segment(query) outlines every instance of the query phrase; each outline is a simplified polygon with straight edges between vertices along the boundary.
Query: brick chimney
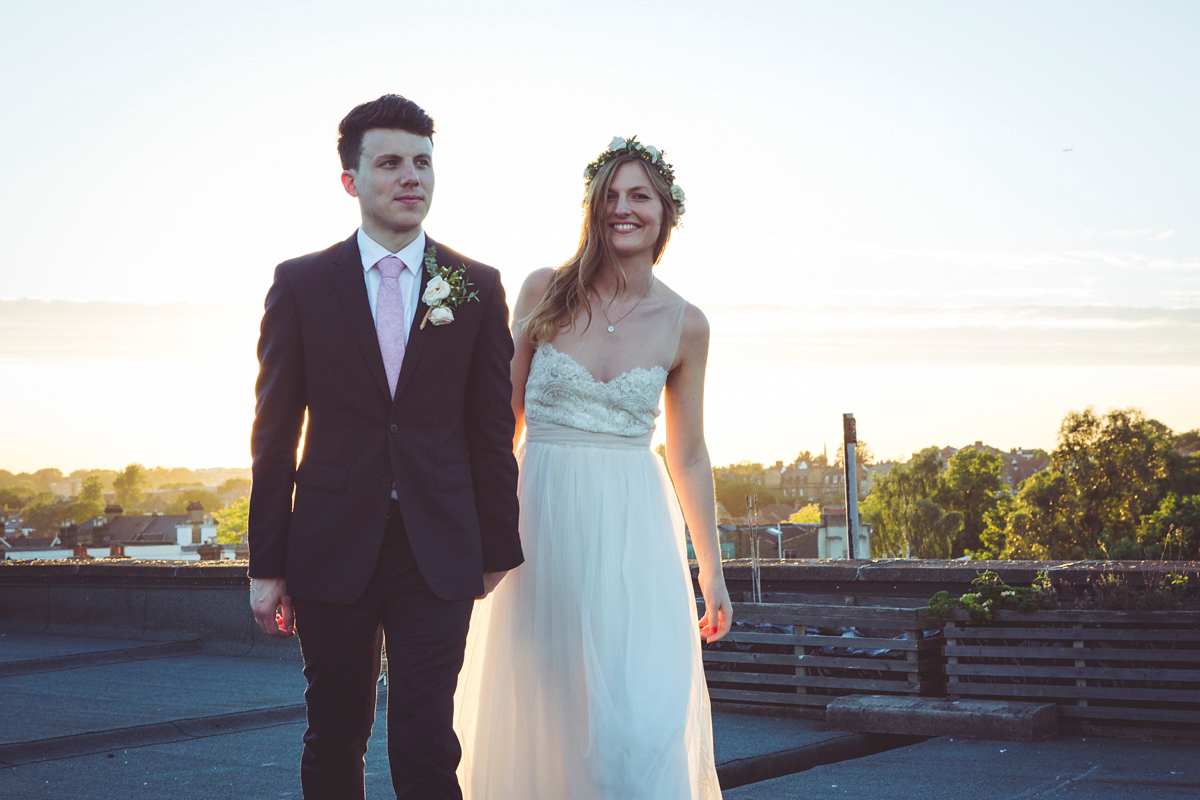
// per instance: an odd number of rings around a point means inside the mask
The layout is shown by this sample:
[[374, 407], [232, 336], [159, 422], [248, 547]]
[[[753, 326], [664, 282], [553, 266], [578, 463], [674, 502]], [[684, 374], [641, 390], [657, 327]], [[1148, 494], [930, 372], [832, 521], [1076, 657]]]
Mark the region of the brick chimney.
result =
[[188, 504], [187, 509], [190, 524], [204, 524], [204, 508], [202, 504], [197, 501], [193, 501]]
[[106, 524], [110, 524], [116, 516], [119, 516], [123, 514], [123, 509], [120, 505], [112, 504], [105, 507], [104, 513]]

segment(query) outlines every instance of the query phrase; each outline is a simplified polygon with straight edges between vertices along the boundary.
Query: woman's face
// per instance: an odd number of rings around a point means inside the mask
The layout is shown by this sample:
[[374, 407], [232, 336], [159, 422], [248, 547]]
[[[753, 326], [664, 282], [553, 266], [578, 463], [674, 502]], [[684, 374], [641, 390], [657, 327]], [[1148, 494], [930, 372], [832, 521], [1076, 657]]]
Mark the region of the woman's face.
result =
[[663, 222], [663, 210], [661, 201], [650, 180], [645, 168], [640, 162], [631, 161], [623, 164], [618, 168], [611, 183], [605, 203], [605, 224], [609, 238], [618, 256], [627, 257], [652, 252]]

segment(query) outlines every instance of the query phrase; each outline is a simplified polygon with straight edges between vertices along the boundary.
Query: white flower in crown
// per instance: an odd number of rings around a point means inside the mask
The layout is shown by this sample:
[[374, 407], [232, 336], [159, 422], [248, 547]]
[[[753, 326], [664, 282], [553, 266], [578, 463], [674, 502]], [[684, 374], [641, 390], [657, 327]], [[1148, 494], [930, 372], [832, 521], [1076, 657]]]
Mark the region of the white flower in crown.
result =
[[439, 276], [435, 276], [430, 279], [425, 290], [422, 298], [425, 303], [430, 306], [435, 306], [451, 294], [452, 288], [449, 282]]
[[428, 318], [429, 322], [436, 326], [445, 325], [454, 321], [453, 311], [448, 306], [437, 306], [430, 310]]
[[677, 184], [671, 186], [670, 190], [671, 196], [676, 202], [682, 205], [686, 202], [686, 198], [683, 189]]
[[665, 154], [656, 147], [638, 142], [636, 136], [626, 138], [614, 136], [607, 149], [588, 165], [584, 171], [585, 185], [589, 186], [603, 167], [612, 160], [627, 155], [635, 156], [654, 169], [671, 187], [671, 194], [676, 203], [679, 215], [684, 212], [684, 200], [682, 190], [674, 182], [674, 169], [665, 159]]

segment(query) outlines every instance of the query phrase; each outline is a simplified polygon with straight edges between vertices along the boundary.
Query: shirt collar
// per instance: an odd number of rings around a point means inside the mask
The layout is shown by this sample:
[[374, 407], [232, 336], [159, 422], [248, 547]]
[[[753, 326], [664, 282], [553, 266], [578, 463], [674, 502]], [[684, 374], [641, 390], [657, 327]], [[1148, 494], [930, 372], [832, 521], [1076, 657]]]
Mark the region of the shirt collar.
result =
[[404, 264], [406, 269], [415, 275], [419, 276], [426, 244], [426, 237], [423, 229], [419, 231], [418, 236], [408, 245], [397, 252], [393, 253], [367, 235], [360, 226], [357, 232], [357, 242], [364, 272], [369, 271], [380, 260], [389, 255], [393, 255], [399, 258]]

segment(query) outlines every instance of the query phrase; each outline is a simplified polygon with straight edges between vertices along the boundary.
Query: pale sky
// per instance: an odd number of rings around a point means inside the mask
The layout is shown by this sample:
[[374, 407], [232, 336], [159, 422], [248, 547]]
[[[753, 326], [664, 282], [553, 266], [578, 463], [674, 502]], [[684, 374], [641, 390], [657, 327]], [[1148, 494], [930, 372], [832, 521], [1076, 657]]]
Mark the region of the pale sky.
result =
[[929, 444], [1053, 447], [1058, 424], [1068, 410], [1137, 406], [1178, 431], [1200, 427], [1200, 54], [1200, 4], [1190, 2], [453, 2], [8, 2], [0, 13], [0, 468], [248, 465], [257, 318], [275, 263], [348, 237], [357, 223], [357, 205], [341, 191], [335, 147], [336, 122], [355, 104], [392, 91], [410, 96], [435, 117], [436, 193], [426, 228], [436, 238], [500, 269], [511, 294], [533, 268], [562, 263], [577, 243], [583, 167], [616, 135], [633, 135], [664, 150], [689, 198], [684, 227], [674, 235], [657, 275], [708, 313], [713, 331], [706, 415], [713, 462], [791, 460], [799, 450], [837, 447], [843, 411], [857, 414], [859, 434], [880, 457], [903, 458]]

